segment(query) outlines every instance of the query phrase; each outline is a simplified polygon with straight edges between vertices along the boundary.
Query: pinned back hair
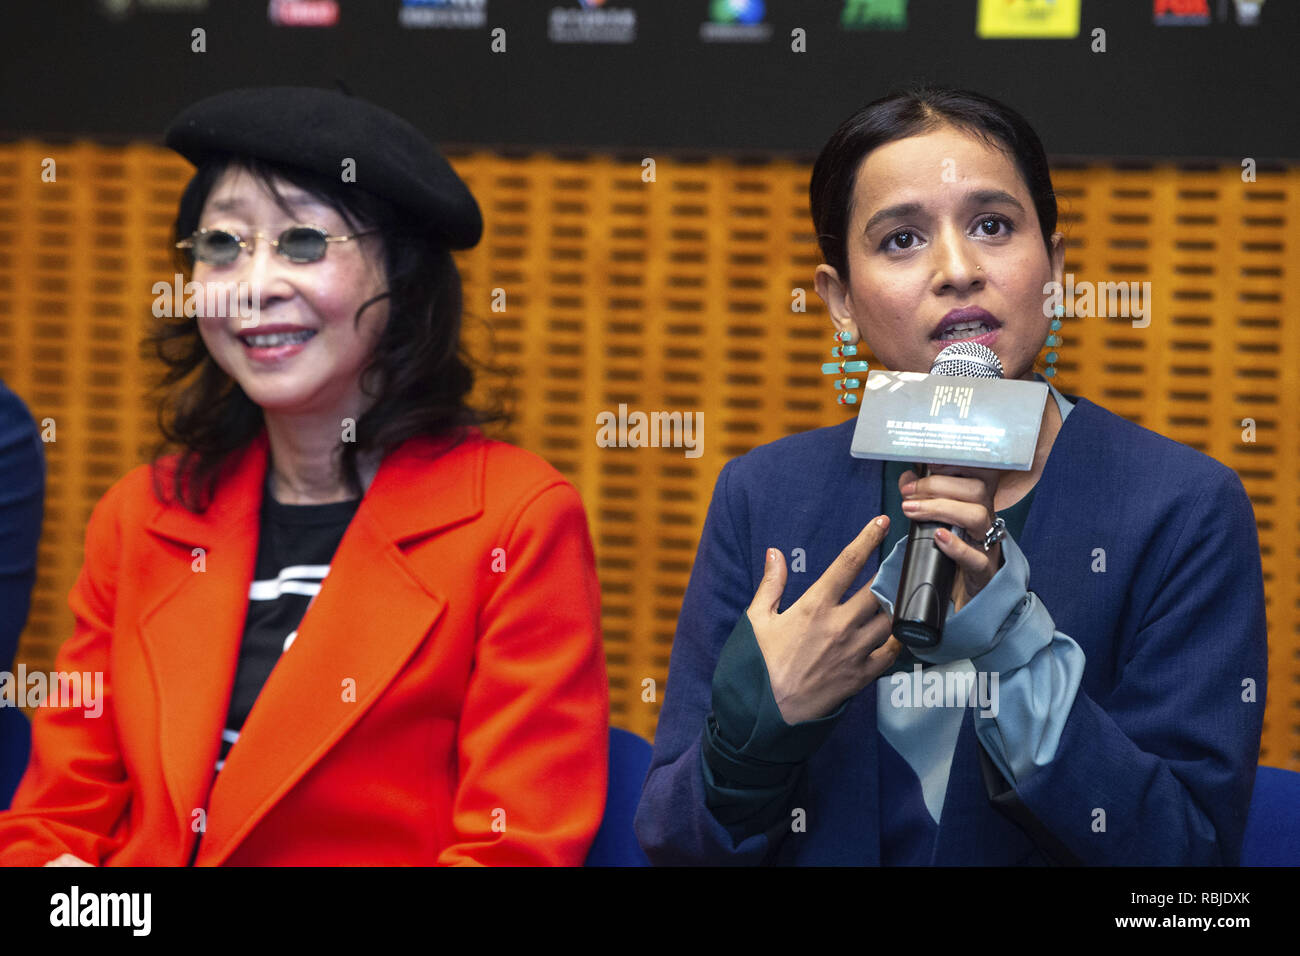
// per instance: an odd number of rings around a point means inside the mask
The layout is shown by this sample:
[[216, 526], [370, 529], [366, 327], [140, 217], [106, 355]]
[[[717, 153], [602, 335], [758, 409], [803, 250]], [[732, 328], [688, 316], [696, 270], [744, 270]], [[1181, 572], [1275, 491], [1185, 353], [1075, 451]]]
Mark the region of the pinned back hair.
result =
[[1034, 204], [1045, 246], [1051, 256], [1051, 237], [1056, 230], [1058, 211], [1047, 158], [1039, 137], [1025, 119], [1013, 109], [989, 97], [967, 90], [922, 87], [890, 94], [869, 104], [845, 120], [826, 143], [815, 163], [810, 183], [810, 206], [820, 248], [826, 263], [836, 269], [843, 281], [849, 278], [846, 231], [850, 220], [857, 173], [868, 154], [882, 145], [950, 125], [980, 135], [986, 142], [1007, 152], [1019, 171]]

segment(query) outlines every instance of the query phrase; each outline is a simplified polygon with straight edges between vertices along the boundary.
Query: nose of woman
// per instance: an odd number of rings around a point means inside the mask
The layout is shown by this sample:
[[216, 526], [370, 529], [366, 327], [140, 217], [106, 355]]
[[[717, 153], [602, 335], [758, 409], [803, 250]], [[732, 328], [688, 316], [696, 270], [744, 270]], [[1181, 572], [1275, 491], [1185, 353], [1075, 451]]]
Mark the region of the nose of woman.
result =
[[227, 286], [228, 295], [225, 300], [237, 307], [242, 329], [256, 326], [269, 306], [292, 297], [294, 291], [289, 270], [296, 266], [275, 252], [275, 248], [261, 235], [252, 236], [247, 240], [251, 248], [242, 249], [233, 263], [221, 270], [219, 274], [206, 276], [207, 282], [220, 282]]
[[978, 251], [972, 248], [972, 243], [953, 226], [940, 229], [933, 242], [932, 248], [936, 265], [936, 280], [940, 286], [951, 286], [958, 289], [965, 289], [973, 283], [984, 279], [983, 272], [978, 260]]

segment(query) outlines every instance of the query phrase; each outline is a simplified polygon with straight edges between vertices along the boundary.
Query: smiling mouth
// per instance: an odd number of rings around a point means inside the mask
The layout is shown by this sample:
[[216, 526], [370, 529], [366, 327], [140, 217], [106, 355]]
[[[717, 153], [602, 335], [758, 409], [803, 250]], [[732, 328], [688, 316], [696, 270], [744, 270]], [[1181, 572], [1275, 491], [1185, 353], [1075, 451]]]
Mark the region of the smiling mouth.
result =
[[318, 334], [313, 330], [304, 330], [297, 332], [284, 332], [244, 335], [238, 336], [246, 348], [270, 348], [305, 343]]

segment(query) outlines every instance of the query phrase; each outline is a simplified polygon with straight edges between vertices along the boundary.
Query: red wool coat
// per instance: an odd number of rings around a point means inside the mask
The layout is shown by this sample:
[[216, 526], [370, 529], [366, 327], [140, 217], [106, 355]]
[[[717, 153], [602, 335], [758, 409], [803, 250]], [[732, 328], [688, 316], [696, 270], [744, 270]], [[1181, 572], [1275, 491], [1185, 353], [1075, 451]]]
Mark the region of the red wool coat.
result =
[[581, 864], [603, 814], [607, 770], [608, 696], [593, 553], [581, 498], [556, 470], [529, 452], [478, 436], [431, 460], [436, 441], [413, 439], [387, 455], [348, 529], [291, 648], [278, 660], [216, 782], [213, 770], [229, 704], [255, 561], [268, 446], [264, 431], [219, 484], [212, 505], [202, 516], [156, 501], [146, 465], [127, 473], [97, 504], [88, 526], [84, 566], [69, 599], [77, 624], [58, 655], [57, 670], [104, 672], [104, 714], [88, 718], [82, 709], [43, 707], [34, 712], [32, 760], [8, 812], [0, 813], [0, 863], [38, 865], [68, 852], [97, 865], [185, 865], [203, 826], [197, 865], [428, 864]]

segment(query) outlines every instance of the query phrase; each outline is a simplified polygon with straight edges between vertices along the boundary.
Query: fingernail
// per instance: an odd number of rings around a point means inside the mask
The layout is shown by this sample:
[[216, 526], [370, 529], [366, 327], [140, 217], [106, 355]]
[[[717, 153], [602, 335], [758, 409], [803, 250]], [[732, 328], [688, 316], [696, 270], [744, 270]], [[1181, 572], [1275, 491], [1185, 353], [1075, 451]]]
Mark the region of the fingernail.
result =
[[902, 486], [900, 490], [901, 494], [906, 495], [912, 494], [915, 490], [916, 486], [916, 481], [913, 480], [908, 482]]
[[874, 522], [876, 525], [883, 528], [887, 526], [888, 522], [888, 517], [883, 515], [876, 518]]
[[902, 510], [909, 513], [919, 509], [919, 502], [911, 500], [902, 502]]

